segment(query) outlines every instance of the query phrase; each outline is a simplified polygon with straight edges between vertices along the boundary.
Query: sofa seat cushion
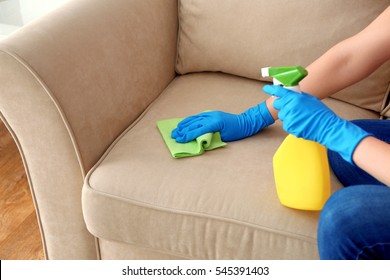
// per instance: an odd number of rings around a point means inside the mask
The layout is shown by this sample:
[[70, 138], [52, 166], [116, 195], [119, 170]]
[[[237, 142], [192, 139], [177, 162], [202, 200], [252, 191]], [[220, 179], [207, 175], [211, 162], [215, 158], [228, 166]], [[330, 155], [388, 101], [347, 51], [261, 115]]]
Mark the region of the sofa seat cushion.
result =
[[[286, 208], [279, 203], [274, 184], [272, 165], [272, 157], [286, 135], [278, 121], [255, 136], [239, 141], [229, 143], [226, 147], [211, 151], [197, 157], [178, 159], [172, 158], [156, 127], [156, 121], [176, 117], [183, 117], [203, 111], [217, 109], [235, 113], [239, 113], [268, 98], [262, 91], [262, 82], [220, 73], [197, 73], [177, 77], [140, 118], [119, 137], [88, 175], [83, 188], [83, 209], [87, 227], [92, 234], [99, 238], [136, 245], [147, 249], [190, 259], [314, 259], [318, 258], [316, 239], [318, 212], [303, 211]], [[327, 102], [345, 117], [358, 118], [377, 118], [378, 114], [335, 100], [327, 100]], [[332, 186], [333, 192], [341, 187], [332, 174]]]

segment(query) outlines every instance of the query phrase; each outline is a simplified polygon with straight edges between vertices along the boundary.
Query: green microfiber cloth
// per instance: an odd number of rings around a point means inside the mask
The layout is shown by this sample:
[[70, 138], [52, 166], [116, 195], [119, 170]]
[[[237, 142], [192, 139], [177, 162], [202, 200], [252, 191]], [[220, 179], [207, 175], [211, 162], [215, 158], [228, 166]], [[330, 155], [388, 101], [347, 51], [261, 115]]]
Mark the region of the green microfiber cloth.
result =
[[194, 140], [187, 143], [177, 143], [171, 136], [172, 130], [176, 128], [178, 124], [184, 118], [173, 118], [175, 119], [162, 120], [157, 122], [157, 126], [169, 150], [174, 158], [180, 158], [201, 155], [206, 151], [222, 147], [226, 145], [221, 139], [219, 132], [213, 133], [208, 133], [200, 136]]

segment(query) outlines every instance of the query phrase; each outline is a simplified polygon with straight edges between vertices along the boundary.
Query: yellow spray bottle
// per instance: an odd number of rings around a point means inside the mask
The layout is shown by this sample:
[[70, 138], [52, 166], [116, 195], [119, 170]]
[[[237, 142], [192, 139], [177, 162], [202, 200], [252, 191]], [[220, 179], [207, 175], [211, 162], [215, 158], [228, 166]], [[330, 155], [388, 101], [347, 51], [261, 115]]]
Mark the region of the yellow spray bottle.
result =
[[[330, 195], [330, 175], [326, 148], [320, 144], [316, 142], [295, 137], [294, 135], [288, 135], [278, 149], [273, 158], [274, 177], [278, 196], [282, 205], [292, 208], [304, 210], [321, 210], [326, 201]], [[309, 73], [302, 67], [296, 65], [291, 67], [279, 67], [261, 68], [262, 77], [273, 77], [273, 83], [294, 91], [300, 93], [299, 82]]]

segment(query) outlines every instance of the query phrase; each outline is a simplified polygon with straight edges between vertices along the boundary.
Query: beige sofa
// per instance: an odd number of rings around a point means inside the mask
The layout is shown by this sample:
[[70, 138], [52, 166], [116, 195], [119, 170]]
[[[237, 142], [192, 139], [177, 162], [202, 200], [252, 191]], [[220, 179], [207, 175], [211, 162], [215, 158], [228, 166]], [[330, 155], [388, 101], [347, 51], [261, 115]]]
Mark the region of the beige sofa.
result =
[[[261, 89], [265, 82], [261, 79], [260, 68], [268, 66], [299, 65], [306, 66], [333, 45], [359, 31], [389, 5], [389, 1], [343, 0], [298, 0], [294, 1], [236, 0], [75, 0], [15, 33], [0, 43], [0, 114], [19, 147], [26, 169], [38, 216], [46, 257], [53, 259], [318, 259], [316, 239], [319, 212], [294, 210], [282, 206], [278, 200], [273, 179], [272, 156], [286, 135], [279, 122], [250, 138], [230, 143], [224, 148], [208, 152], [198, 157], [175, 159], [171, 157], [156, 127], [156, 121], [176, 117], [184, 117], [209, 109], [239, 113], [267, 98]], [[378, 118], [389, 115], [388, 94], [390, 64], [385, 64], [367, 79], [323, 101], [344, 118]], [[342, 187], [332, 174], [332, 192]]]

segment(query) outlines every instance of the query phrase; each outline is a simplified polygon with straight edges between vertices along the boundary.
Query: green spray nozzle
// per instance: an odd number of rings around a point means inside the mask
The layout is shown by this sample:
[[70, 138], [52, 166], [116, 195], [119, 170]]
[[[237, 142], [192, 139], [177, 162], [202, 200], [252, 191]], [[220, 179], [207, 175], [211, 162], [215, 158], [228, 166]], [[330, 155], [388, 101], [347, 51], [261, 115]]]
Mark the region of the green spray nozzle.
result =
[[302, 79], [307, 76], [308, 73], [306, 69], [300, 66], [289, 66], [287, 67], [274, 67], [262, 68], [261, 71], [263, 77], [272, 77], [276, 80], [281, 84], [288, 87], [297, 86]]

